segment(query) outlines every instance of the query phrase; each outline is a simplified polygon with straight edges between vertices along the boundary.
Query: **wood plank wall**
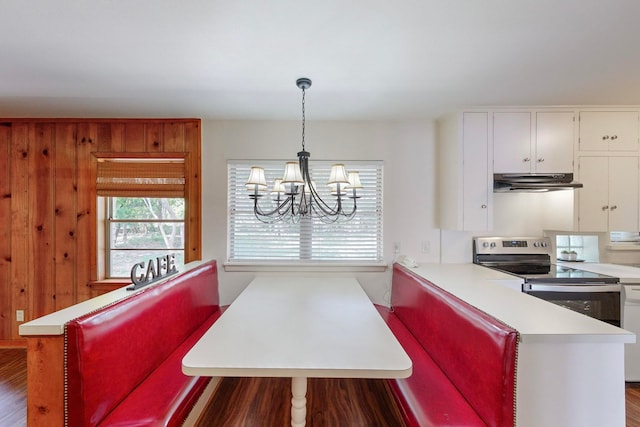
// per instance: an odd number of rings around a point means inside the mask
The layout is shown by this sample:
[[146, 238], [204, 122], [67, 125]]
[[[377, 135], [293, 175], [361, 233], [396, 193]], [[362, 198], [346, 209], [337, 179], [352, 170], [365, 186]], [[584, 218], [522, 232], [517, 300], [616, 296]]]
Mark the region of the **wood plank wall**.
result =
[[175, 153], [184, 155], [186, 160], [188, 197], [186, 235], [190, 246], [185, 252], [185, 260], [201, 259], [200, 198], [201, 122], [197, 119], [0, 119], [0, 341], [19, 339], [16, 310], [24, 310], [27, 321], [87, 299], [90, 295], [89, 282], [100, 279], [97, 264], [97, 228], [95, 178], [95, 155], [133, 154], [151, 157]]

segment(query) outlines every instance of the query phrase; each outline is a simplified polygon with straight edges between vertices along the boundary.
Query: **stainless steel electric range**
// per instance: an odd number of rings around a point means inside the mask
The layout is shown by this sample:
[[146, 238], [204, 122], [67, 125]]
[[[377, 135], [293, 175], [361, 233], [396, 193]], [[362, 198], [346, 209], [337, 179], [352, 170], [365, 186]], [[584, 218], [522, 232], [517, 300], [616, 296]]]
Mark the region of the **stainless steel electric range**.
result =
[[523, 292], [575, 311], [620, 327], [620, 297], [621, 287], [619, 278], [585, 271], [578, 269], [551, 263], [553, 249], [551, 240], [547, 237], [477, 237], [473, 239], [473, 262], [480, 265], [502, 271], [523, 278]]

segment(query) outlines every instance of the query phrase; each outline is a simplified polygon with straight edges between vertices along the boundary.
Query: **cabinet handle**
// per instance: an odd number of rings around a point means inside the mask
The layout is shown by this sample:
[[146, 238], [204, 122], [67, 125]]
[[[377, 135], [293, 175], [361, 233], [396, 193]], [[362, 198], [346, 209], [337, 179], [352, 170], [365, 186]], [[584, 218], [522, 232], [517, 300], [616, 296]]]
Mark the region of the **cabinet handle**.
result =
[[614, 205], [610, 207], [610, 210], [614, 210], [617, 209], [617, 205]]
[[604, 140], [606, 140], [610, 138], [608, 137], [610, 136], [606, 135], [601, 138]]
[[611, 135], [611, 140], [615, 140], [619, 137], [617, 135], [613, 135], [612, 137]]
[[487, 205], [486, 204], [482, 204], [481, 207], [482, 209], [486, 209], [487, 207]]
[[529, 159], [531, 158], [527, 157], [523, 159], [523, 162], [528, 162], [531, 160]]
[[538, 163], [544, 162], [546, 160], [543, 158], [538, 158]]
[[604, 211], [610, 208], [608, 207], [610, 206], [603, 206], [602, 209]]

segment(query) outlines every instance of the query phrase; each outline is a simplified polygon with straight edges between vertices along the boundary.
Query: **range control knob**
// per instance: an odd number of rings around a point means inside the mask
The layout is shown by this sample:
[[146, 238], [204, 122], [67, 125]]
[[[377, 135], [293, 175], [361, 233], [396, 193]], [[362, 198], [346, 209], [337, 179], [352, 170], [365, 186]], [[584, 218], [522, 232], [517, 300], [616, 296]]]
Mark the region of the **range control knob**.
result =
[[496, 243], [495, 242], [491, 242], [490, 245], [491, 248], [495, 248], [496, 247]]
[[534, 242], [533, 245], [534, 247], [538, 247], [540, 246], [540, 242]]
[[543, 247], [547, 247], [548, 245], [548, 243], [544, 241], [542, 243], [541, 241], [541, 246]]
[[489, 245], [489, 243], [487, 242], [483, 242], [482, 246], [485, 248], [487, 248]]

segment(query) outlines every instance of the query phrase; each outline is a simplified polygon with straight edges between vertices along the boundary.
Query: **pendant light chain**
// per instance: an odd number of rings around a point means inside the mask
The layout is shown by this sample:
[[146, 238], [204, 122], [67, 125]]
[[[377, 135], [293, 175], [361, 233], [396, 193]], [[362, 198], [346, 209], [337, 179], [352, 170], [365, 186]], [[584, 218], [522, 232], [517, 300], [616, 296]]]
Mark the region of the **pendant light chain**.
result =
[[302, 90], [302, 150], [305, 151], [305, 89], [303, 85]]

